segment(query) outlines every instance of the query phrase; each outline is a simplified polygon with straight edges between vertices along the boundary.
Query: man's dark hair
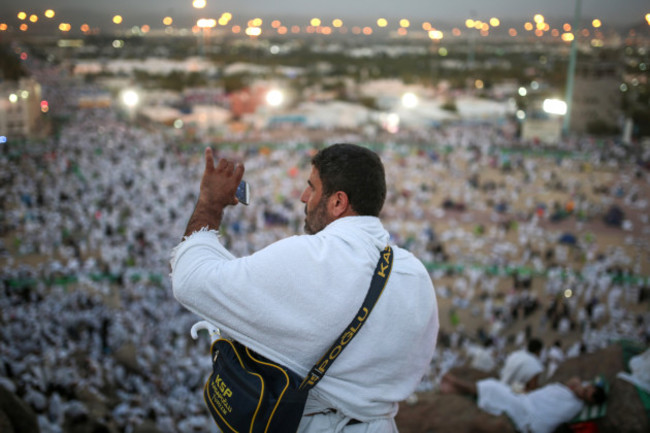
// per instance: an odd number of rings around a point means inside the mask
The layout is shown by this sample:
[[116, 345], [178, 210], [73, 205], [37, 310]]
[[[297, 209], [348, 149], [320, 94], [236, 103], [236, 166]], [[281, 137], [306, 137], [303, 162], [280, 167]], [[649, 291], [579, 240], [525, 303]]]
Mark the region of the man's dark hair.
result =
[[593, 394], [592, 393], [591, 402], [592, 404], [599, 405], [603, 404], [606, 400], [607, 399], [607, 395], [606, 391], [603, 386], [598, 385], [594, 386], [595, 390]]
[[537, 338], [534, 338], [529, 341], [528, 346], [527, 348], [530, 353], [539, 354], [543, 348], [543, 344], [541, 340]]
[[359, 215], [372, 216], [378, 216], [383, 206], [386, 195], [386, 185], [384, 168], [380, 158], [376, 153], [366, 148], [356, 145], [343, 143], [332, 145], [321, 150], [313, 157], [312, 164], [318, 171], [323, 187], [323, 196], [327, 197], [340, 190], [347, 194], [350, 205]]

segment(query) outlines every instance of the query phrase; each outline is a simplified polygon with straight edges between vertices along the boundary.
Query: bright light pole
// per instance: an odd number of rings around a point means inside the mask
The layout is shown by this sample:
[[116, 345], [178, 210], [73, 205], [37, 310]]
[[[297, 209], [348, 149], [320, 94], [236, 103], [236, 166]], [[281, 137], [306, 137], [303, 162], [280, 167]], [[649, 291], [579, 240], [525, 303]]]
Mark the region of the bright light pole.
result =
[[201, 57], [205, 57], [205, 50], [204, 46], [206, 45], [207, 33], [210, 29], [216, 27], [217, 23], [216, 19], [201, 18], [197, 22], [197, 27], [201, 30], [201, 35], [199, 41], [199, 49]]
[[[200, 35], [197, 35], [198, 40], [197, 40], [199, 47], [199, 54], [202, 58], [204, 55], [204, 43], [203, 39], [205, 38], [205, 27], [200, 24], [201, 22], [205, 23], [205, 19], [199, 19], [197, 22], [196, 27], [198, 27]], [[204, 9], [207, 4], [206, 0], [193, 0], [192, 4], [193, 8], [197, 10]]]
[[[566, 113], [564, 117], [562, 132], [564, 136], [568, 136], [570, 125], [573, 100], [573, 92], [575, 71], [577, 52], [577, 34], [575, 34], [571, 44], [571, 50], [569, 63], [567, 73], [566, 89], [565, 98], [567, 109]], [[581, 0], [576, 0], [576, 4], [573, 27], [574, 34], [579, 30], [581, 7]]]

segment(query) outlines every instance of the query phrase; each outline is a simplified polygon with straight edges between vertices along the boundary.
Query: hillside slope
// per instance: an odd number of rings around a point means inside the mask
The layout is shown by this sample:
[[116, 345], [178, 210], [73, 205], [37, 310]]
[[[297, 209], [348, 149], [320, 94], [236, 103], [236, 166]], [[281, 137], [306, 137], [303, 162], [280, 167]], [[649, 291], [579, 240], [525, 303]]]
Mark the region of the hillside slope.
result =
[[[579, 376], [585, 379], [591, 379], [602, 373], [610, 385], [607, 413], [605, 417], [595, 421], [599, 433], [644, 433], [650, 431], [650, 418], [646, 412], [635, 387], [629, 383], [616, 378], [617, 373], [625, 370], [624, 365], [623, 347], [619, 344], [615, 344], [591, 354], [586, 354], [566, 361], [558, 369], [549, 382], [563, 381], [573, 376]], [[507, 433], [515, 431], [507, 417], [503, 416], [496, 417], [479, 410], [471, 398], [464, 396], [444, 394], [433, 391], [418, 394], [419, 401], [414, 405], [401, 404], [397, 419], [397, 423], [400, 433], [453, 433], [466, 432], [489, 433]], [[469, 379], [476, 380], [486, 377], [485, 373], [466, 367], [453, 369], [456, 374]]]

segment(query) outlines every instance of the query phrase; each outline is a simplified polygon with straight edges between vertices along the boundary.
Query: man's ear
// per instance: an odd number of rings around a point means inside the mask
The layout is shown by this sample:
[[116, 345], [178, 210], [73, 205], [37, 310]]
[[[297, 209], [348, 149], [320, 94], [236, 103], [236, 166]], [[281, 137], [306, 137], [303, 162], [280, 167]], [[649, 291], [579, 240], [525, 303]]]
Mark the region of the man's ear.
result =
[[352, 210], [346, 193], [342, 191], [338, 191], [330, 195], [328, 202], [328, 210], [333, 219], [337, 219], [341, 217], [350, 215], [352, 214]]

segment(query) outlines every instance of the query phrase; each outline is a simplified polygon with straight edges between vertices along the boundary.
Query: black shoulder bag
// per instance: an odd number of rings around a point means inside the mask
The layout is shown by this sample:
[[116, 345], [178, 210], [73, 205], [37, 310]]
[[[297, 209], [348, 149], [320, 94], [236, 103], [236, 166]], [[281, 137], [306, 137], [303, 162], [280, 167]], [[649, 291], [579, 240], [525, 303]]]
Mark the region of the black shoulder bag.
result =
[[387, 246], [381, 254], [365, 299], [358, 313], [330, 348], [313, 367], [304, 379], [291, 370], [252, 351], [247, 347], [235, 341], [227, 339], [220, 339], [214, 342], [211, 348], [213, 371], [204, 387], [204, 400], [217, 426], [225, 433], [252, 433], [277, 432], [288, 433], [297, 431], [308, 395], [310, 389], [315, 386], [342, 351], [350, 342], [365, 322], [384, 289], [392, 268], [393, 254], [391, 247]]

